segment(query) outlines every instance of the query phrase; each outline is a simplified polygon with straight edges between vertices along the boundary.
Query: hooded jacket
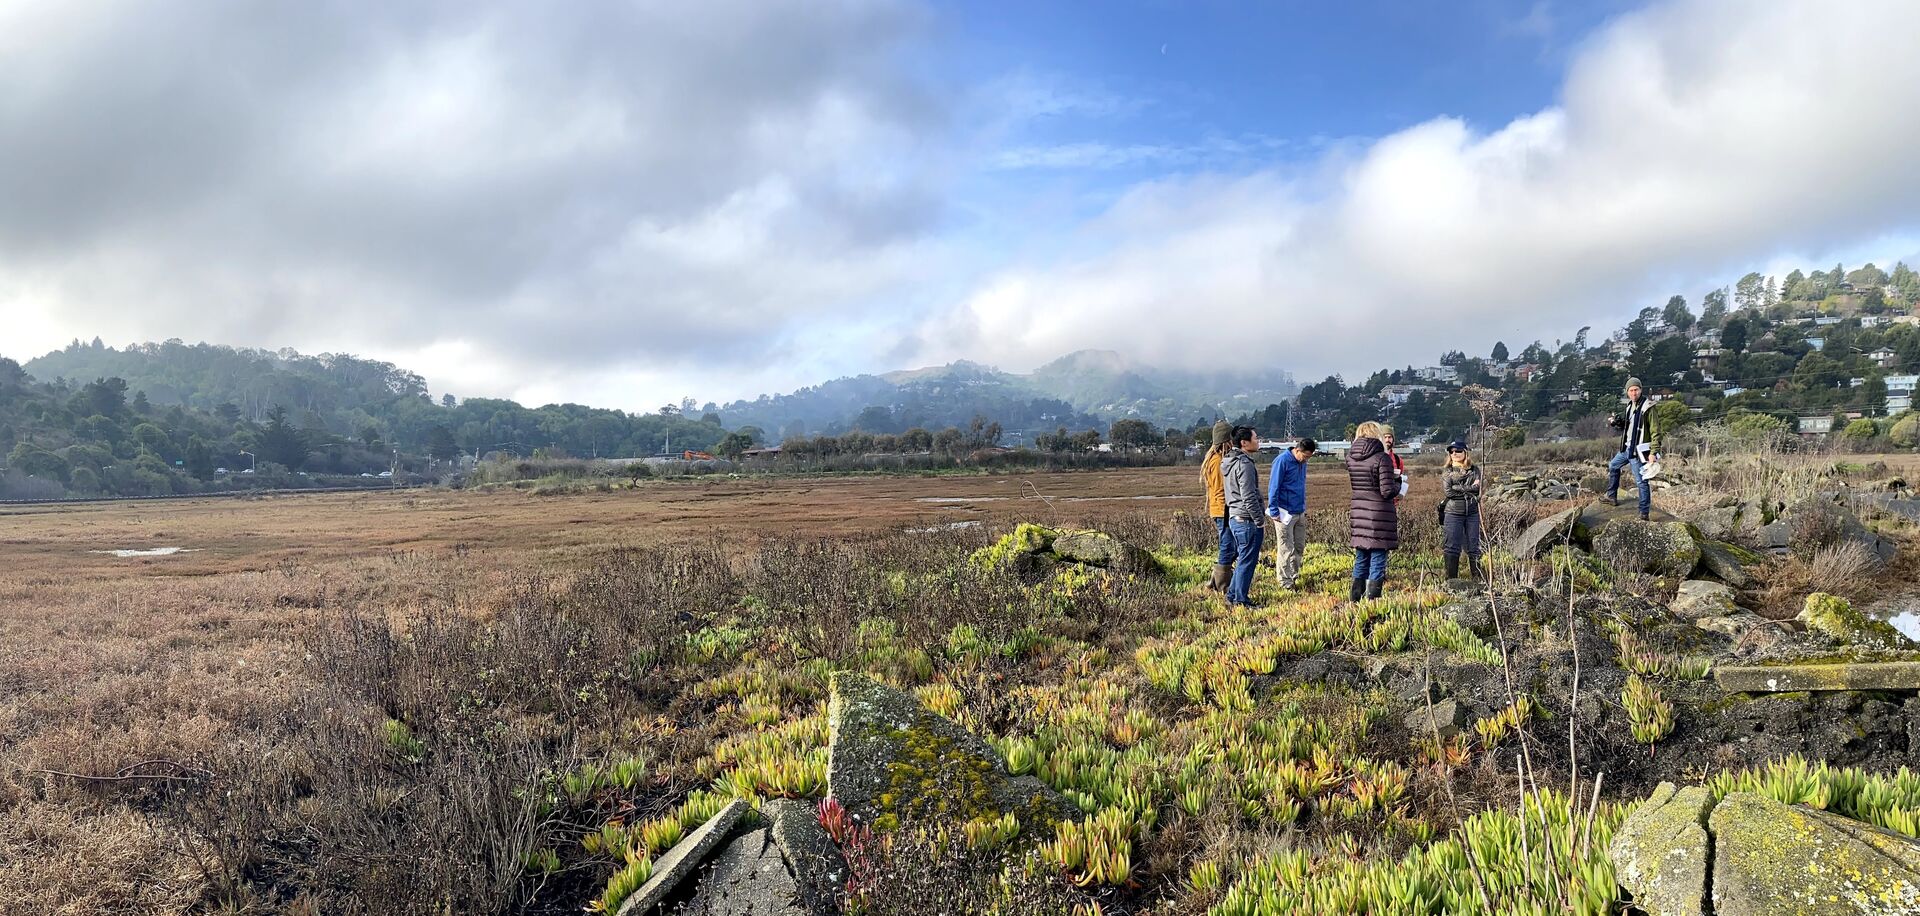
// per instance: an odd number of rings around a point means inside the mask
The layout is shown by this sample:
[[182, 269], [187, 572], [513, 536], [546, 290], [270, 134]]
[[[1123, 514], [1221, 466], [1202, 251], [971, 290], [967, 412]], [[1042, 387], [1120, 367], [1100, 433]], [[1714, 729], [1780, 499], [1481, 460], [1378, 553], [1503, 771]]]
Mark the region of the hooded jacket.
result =
[[1227, 510], [1222, 469], [1224, 452], [1217, 453], [1210, 450], [1202, 463], [1202, 476], [1206, 494], [1208, 514], [1210, 518], [1224, 518], [1227, 514]]
[[1231, 449], [1225, 453], [1221, 466], [1227, 514], [1230, 519], [1249, 519], [1258, 522], [1264, 521], [1266, 505], [1265, 496], [1258, 484], [1256, 463], [1246, 453], [1237, 449]]
[[1354, 442], [1346, 458], [1351, 490], [1350, 507], [1350, 538], [1353, 548], [1394, 550], [1398, 545], [1398, 519], [1395, 501], [1399, 491], [1399, 480], [1392, 461], [1381, 441], [1375, 438], [1363, 437]]

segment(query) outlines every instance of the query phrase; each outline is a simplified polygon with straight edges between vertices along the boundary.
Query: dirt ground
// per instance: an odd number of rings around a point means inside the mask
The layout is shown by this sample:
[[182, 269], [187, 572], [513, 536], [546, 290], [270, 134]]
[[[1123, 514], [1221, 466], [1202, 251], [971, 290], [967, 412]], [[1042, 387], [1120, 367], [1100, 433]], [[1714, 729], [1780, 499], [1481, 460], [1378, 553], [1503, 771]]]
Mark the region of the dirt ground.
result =
[[[1168, 511], [1197, 509], [1202, 490], [1194, 467], [1175, 467], [1088, 472], [979, 476], [711, 479], [646, 483], [631, 489], [536, 497], [524, 491], [411, 491], [0, 507], [0, 569], [31, 583], [164, 576], [205, 576], [407, 551], [451, 548], [522, 551], [576, 550], [697, 538], [752, 538], [766, 533], [827, 535], [1007, 518], [1067, 519], [1112, 508], [1165, 504]], [[173, 555], [122, 558], [103, 551], [164, 548], [182, 548]]]

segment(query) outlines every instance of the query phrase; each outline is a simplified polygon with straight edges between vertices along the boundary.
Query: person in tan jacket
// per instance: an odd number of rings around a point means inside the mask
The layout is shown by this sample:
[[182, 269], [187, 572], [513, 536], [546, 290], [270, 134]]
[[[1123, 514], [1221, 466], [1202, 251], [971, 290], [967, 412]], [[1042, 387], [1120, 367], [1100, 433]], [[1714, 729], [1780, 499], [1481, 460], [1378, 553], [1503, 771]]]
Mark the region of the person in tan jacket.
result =
[[1235, 551], [1234, 542], [1227, 518], [1225, 491], [1221, 463], [1229, 445], [1228, 441], [1232, 428], [1224, 419], [1215, 423], [1212, 430], [1212, 443], [1202, 464], [1202, 477], [1206, 493], [1208, 515], [1214, 523], [1219, 544], [1217, 558], [1208, 587], [1212, 591], [1224, 591], [1229, 582]]

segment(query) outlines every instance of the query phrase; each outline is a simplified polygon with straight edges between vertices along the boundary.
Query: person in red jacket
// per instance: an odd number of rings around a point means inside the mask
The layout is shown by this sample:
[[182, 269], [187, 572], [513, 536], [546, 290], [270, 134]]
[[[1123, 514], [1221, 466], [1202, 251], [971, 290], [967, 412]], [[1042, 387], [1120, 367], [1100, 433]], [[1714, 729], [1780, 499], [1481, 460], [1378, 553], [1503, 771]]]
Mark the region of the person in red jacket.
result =
[[1389, 424], [1380, 423], [1381, 441], [1391, 462], [1399, 483], [1399, 494], [1395, 497], [1396, 501], [1407, 494], [1409, 480], [1406, 474], [1404, 462], [1395, 450], [1395, 436], [1393, 428]]

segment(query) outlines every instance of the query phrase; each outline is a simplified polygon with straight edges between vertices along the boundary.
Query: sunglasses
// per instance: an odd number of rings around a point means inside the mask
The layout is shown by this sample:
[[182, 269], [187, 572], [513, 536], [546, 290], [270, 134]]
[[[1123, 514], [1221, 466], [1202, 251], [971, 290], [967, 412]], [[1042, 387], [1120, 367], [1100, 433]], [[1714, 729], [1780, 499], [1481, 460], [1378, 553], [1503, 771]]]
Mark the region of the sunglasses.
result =
[[1457, 448], [1449, 448], [1448, 451], [1450, 453], [1464, 453], [1468, 450]]

